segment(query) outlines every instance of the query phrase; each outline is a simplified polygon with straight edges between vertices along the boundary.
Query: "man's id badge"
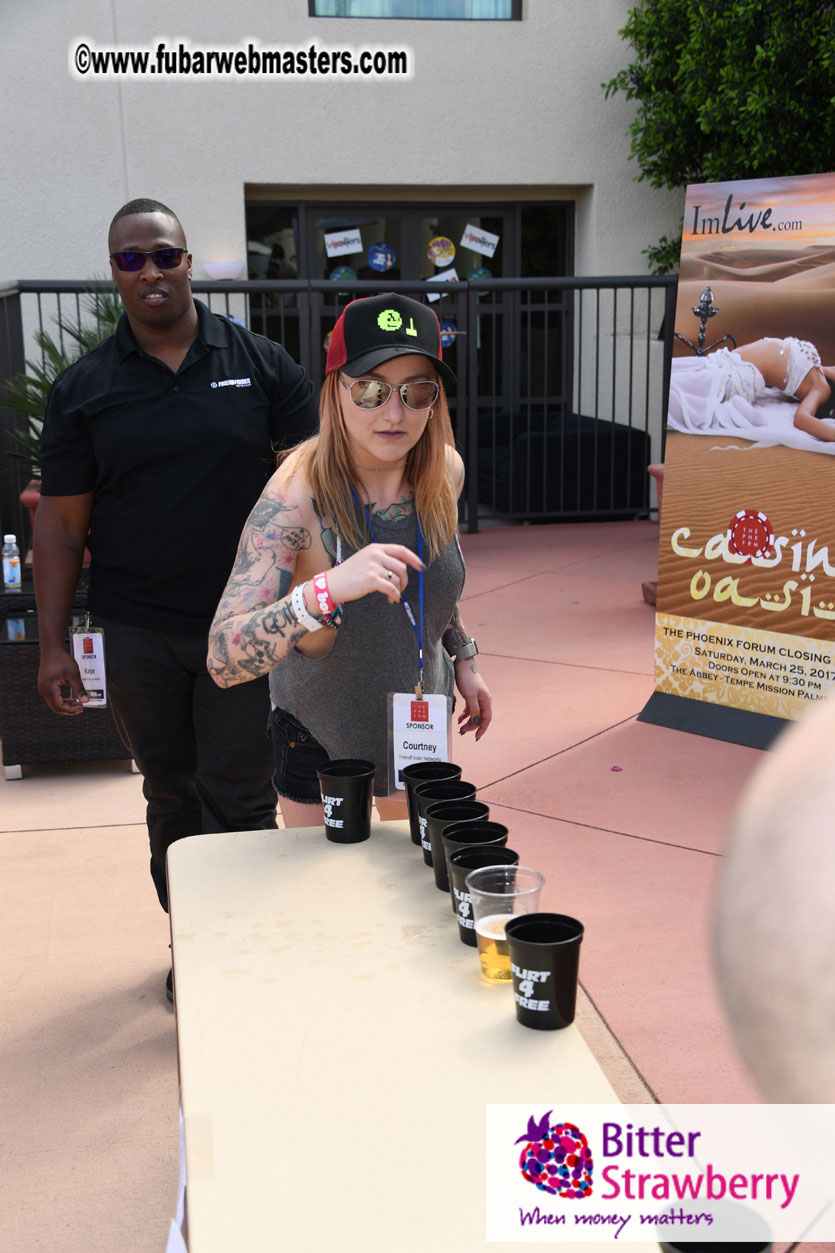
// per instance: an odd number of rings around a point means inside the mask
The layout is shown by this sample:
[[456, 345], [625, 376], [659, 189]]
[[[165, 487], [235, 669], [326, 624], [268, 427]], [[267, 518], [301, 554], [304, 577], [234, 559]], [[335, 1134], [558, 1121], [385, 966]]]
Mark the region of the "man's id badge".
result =
[[70, 636], [73, 655], [79, 667], [82, 682], [89, 698], [86, 707], [103, 707], [107, 705], [103, 631], [99, 628], [76, 627], [71, 629]]
[[390, 794], [397, 790], [406, 791], [402, 771], [407, 765], [430, 760], [448, 761], [449, 733], [452, 711], [452, 699], [442, 694], [427, 694], [417, 698], [414, 693], [388, 693], [389, 789]]

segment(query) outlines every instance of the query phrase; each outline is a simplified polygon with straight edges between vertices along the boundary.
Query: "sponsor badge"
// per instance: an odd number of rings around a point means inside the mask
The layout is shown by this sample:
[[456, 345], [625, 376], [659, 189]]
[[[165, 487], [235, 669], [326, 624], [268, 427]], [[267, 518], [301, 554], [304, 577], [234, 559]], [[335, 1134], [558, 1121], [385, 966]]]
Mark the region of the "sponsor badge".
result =
[[405, 783], [402, 778], [402, 771], [407, 765], [429, 760], [448, 761], [449, 729], [451, 717], [451, 699], [442, 694], [423, 694], [420, 698], [413, 693], [388, 693], [389, 716], [388, 721], [390, 792], [405, 791]]
[[73, 656], [78, 665], [82, 682], [89, 698], [87, 704], [88, 708], [103, 707], [107, 706], [103, 632], [100, 628], [79, 627], [71, 629], [70, 633]]

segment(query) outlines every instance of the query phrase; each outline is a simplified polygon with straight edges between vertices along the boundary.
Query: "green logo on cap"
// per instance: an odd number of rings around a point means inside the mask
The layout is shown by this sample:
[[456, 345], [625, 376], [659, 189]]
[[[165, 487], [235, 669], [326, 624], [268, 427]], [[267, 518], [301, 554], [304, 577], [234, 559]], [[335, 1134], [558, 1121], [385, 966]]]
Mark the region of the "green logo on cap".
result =
[[378, 316], [378, 325], [382, 331], [393, 332], [400, 329], [402, 325], [402, 317], [395, 309], [384, 309]]

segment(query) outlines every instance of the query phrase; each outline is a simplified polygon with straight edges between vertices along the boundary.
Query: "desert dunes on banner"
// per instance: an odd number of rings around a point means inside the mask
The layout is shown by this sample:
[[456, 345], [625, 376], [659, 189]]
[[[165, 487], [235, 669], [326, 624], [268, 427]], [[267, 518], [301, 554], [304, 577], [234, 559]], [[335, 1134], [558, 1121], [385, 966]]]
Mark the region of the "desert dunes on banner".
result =
[[[707, 284], [711, 288], [718, 313], [707, 322], [705, 346], [730, 333], [740, 345], [765, 336], [783, 338], [789, 336], [814, 342], [825, 364], [835, 364], [835, 245], [790, 246], [717, 248], [701, 251], [687, 249], [682, 256], [679, 278], [675, 330], [695, 343], [699, 332], [699, 319], [692, 311]], [[685, 355], [690, 351], [677, 340], [674, 354]]]

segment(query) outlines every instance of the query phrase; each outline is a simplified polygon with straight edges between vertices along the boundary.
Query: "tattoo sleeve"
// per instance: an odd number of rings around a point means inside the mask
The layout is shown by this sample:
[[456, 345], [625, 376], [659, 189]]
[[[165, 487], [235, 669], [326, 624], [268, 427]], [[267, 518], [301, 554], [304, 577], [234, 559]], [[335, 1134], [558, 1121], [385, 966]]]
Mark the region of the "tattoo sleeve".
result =
[[319, 509], [316, 500], [311, 497], [312, 506], [320, 525], [321, 538], [326, 552], [330, 558], [332, 562], [336, 561], [337, 546], [336, 543], [336, 532], [329, 526]]
[[299, 509], [280, 493], [263, 495], [250, 515], [239, 544], [236, 561], [219, 604], [210, 633], [207, 667], [218, 686], [227, 687], [263, 675], [276, 666], [307, 632], [299, 623], [288, 595], [292, 584], [297, 553], [311, 547], [311, 533], [301, 524]]
[[469, 638], [461, 620], [459, 608], [456, 604], [449, 624], [442, 637], [442, 646], [451, 655], [455, 655], [459, 649]]
[[278, 664], [307, 632], [299, 623], [291, 604], [285, 599], [245, 617], [217, 627], [214, 623], [210, 636], [207, 666], [210, 674], [220, 686], [227, 687], [266, 674]]

